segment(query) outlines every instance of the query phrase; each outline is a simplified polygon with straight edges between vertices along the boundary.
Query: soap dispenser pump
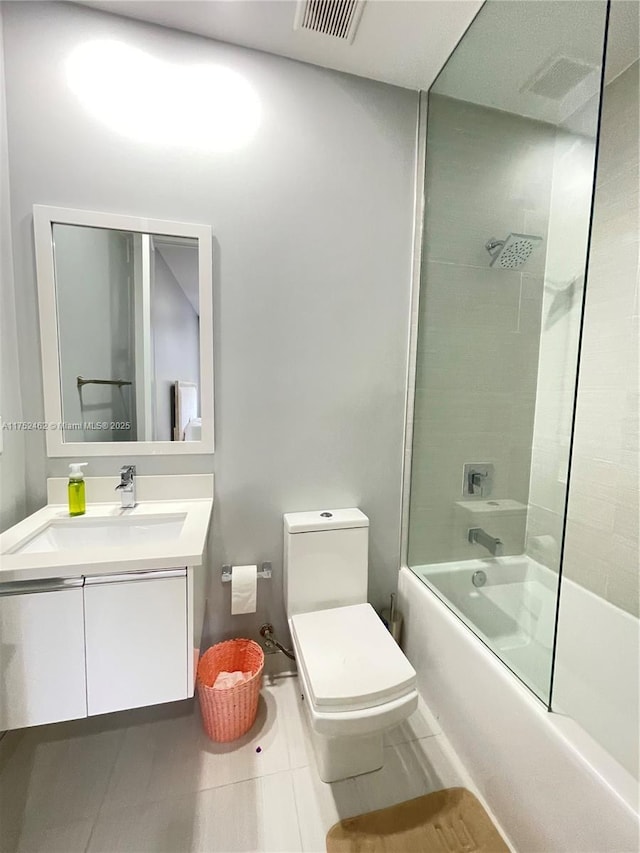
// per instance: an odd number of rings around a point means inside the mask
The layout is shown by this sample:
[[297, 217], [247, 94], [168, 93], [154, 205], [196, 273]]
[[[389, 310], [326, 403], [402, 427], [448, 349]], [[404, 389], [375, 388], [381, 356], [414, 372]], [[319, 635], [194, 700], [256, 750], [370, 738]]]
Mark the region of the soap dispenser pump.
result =
[[89, 464], [85, 462], [83, 463], [71, 463], [69, 467], [68, 500], [70, 517], [82, 515], [86, 512], [85, 487], [84, 476], [82, 468]]

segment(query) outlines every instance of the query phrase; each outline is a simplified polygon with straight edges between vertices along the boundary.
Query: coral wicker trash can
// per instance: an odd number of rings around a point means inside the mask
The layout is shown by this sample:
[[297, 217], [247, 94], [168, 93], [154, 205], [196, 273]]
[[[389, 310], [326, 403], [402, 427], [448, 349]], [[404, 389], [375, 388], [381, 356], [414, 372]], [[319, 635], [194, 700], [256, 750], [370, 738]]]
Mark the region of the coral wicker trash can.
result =
[[[234, 639], [219, 643], [209, 648], [200, 658], [197, 670], [197, 688], [204, 728], [208, 736], [216, 742], [228, 742], [239, 738], [249, 730], [255, 721], [264, 665], [264, 654], [262, 648], [254, 641], [247, 639]], [[237, 672], [251, 673], [251, 678], [228, 688], [214, 688], [213, 686], [220, 672]]]

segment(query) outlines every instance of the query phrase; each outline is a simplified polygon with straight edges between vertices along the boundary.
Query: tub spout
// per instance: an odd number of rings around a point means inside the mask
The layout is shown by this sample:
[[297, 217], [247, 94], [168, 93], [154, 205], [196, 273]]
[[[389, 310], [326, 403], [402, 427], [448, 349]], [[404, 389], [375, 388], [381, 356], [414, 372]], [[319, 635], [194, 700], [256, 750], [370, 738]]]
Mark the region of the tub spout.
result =
[[503, 542], [498, 538], [492, 537], [481, 528], [472, 528], [468, 530], [468, 541], [473, 544], [479, 544], [486, 548], [493, 556], [502, 556], [504, 552]]

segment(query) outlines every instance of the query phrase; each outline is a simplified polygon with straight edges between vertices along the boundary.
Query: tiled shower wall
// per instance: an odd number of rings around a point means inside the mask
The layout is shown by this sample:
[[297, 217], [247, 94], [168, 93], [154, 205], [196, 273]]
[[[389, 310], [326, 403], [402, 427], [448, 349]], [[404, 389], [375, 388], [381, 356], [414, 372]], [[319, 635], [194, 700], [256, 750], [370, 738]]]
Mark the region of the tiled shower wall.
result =
[[[462, 500], [463, 465], [470, 462], [495, 464], [495, 480], [491, 498], [511, 498], [526, 504], [528, 499], [546, 239], [521, 269], [516, 271], [489, 268], [491, 258], [484, 247], [489, 237], [503, 238], [512, 231], [546, 237], [551, 185], [549, 158], [554, 152], [555, 130], [542, 123], [433, 94], [429, 101], [426, 195], [427, 203], [417, 367], [409, 551], [410, 566], [482, 555], [482, 548], [466, 543], [464, 525], [456, 524], [455, 503]], [[502, 536], [500, 522], [492, 521], [491, 535]]]
[[[512, 498], [527, 505], [527, 553], [552, 568], [558, 568], [564, 513], [578, 341], [594, 159], [595, 100], [581, 112], [579, 123], [587, 133], [573, 132], [433, 94], [430, 99], [426, 193], [427, 199], [416, 387], [409, 555], [410, 566], [480, 556], [477, 546], [468, 546], [453, 507], [462, 499], [462, 469], [465, 462], [492, 462], [497, 472], [491, 498]], [[638, 291], [638, 63], [606, 87], [590, 263], [565, 568], [568, 576], [633, 613], [638, 611]], [[546, 240], [520, 271], [491, 270], [484, 244], [492, 235], [501, 238], [511, 231], [540, 235]], [[505, 538], [498, 518], [493, 516], [489, 533]]]
[[534, 425], [531, 456], [531, 469], [527, 519], [526, 550], [534, 559], [554, 570], [558, 571], [566, 500], [567, 478], [578, 352], [579, 334], [592, 197], [595, 150], [594, 134], [597, 122], [597, 97], [581, 113], [581, 120], [588, 133], [580, 134], [558, 130], [550, 166], [553, 176], [551, 189], [548, 236], [547, 240]]
[[638, 466], [639, 434], [639, 254], [639, 62], [635, 63], [605, 88], [582, 350], [565, 557], [565, 575], [636, 616], [639, 611], [638, 551], [639, 547], [639, 500], [640, 480]]

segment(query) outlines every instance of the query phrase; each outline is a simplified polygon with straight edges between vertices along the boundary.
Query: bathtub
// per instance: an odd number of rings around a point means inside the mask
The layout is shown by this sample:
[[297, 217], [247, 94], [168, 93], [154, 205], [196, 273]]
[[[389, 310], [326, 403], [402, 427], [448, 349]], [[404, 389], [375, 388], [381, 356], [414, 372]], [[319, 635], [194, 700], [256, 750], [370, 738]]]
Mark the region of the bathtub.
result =
[[[431, 585], [465, 623], [469, 624], [486, 645], [495, 650], [515, 674], [541, 698], [548, 699], [550, 679], [557, 589], [557, 575], [524, 555], [498, 558], [469, 560], [458, 563], [445, 563], [413, 568], [414, 573]], [[487, 579], [482, 586], [476, 587], [471, 579], [479, 572], [483, 572]]]
[[[430, 582], [450, 602], [447, 607], [421, 578], [405, 567], [400, 572], [398, 601], [405, 620], [403, 648], [417, 671], [419, 690], [488, 803], [515, 850], [524, 853], [636, 853], [640, 847], [637, 780], [632, 772], [637, 766], [638, 621], [566, 579], [563, 583], [553, 706], [562, 710], [549, 713], [544, 705], [484, 644], [500, 646], [500, 652], [524, 681], [538, 678], [542, 687], [548, 672], [555, 603], [555, 574], [522, 556], [424, 567]], [[475, 589], [470, 578], [479, 568], [487, 573], [487, 585]], [[479, 619], [481, 639], [466, 626], [464, 619]], [[621, 644], [616, 652], [611, 642]]]

